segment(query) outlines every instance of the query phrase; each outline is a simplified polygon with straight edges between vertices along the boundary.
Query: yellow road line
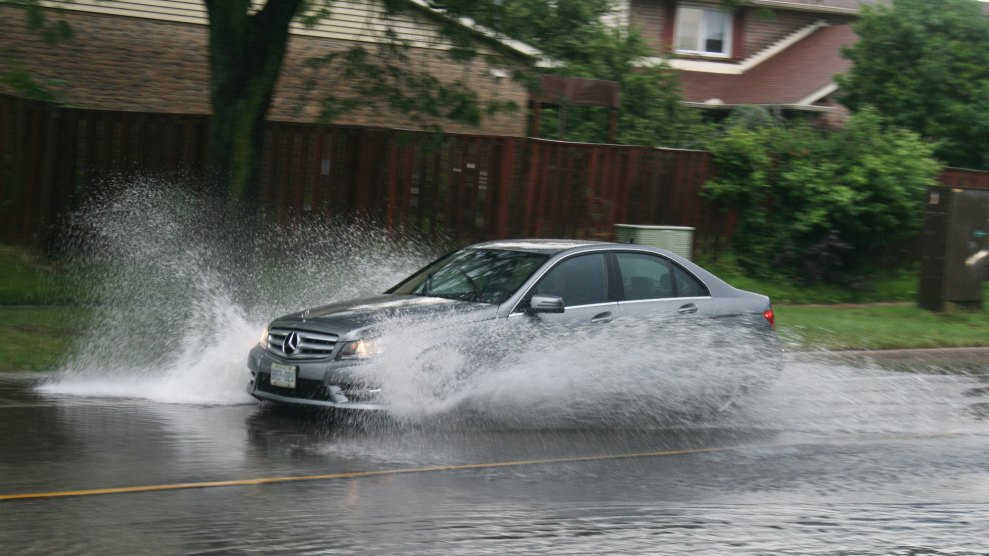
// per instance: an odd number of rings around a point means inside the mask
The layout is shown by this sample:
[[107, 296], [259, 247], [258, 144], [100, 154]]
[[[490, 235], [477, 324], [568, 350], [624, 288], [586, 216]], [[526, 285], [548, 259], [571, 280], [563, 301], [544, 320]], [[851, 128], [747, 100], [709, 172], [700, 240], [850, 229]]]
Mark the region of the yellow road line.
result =
[[957, 436], [956, 432], [906, 435], [887, 435], [876, 437], [830, 438], [787, 443], [748, 444], [731, 446], [623, 453], [524, 460], [406, 468], [401, 468], [308, 475], [217, 481], [182, 483], [32, 493], [0, 494], [0, 501], [74, 497], [222, 487], [244, 486], [309, 481], [321, 481], [452, 471], [502, 468], [537, 465], [589, 462], [626, 459], [666, 457], [756, 449], [777, 448], [827, 444], [840, 445], [880, 441], [921, 440]]

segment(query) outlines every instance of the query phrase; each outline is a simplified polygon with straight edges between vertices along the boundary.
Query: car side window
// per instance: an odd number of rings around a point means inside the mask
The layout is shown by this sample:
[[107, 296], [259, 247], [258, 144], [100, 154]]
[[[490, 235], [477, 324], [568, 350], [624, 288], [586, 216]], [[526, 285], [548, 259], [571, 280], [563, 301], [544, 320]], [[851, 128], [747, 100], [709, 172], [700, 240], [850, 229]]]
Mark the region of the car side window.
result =
[[620, 253], [616, 255], [624, 289], [624, 300], [629, 301], [668, 298], [675, 297], [674, 279], [670, 263], [664, 258], [642, 253]]
[[547, 273], [534, 288], [533, 293], [559, 296], [564, 300], [565, 306], [570, 307], [608, 302], [608, 292], [606, 262], [604, 254], [590, 254], [577, 256], [564, 260]]
[[710, 294], [706, 287], [697, 279], [685, 270], [674, 264], [674, 273], [676, 281], [677, 297], [708, 297]]

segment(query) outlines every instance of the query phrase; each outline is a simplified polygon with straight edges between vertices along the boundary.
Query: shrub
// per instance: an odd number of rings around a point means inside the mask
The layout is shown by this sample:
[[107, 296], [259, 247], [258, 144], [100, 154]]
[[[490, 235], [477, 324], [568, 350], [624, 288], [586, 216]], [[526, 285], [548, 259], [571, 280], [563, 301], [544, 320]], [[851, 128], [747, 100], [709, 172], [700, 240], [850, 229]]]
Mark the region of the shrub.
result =
[[827, 133], [802, 122], [784, 124], [744, 112], [729, 118], [721, 135], [707, 144], [717, 167], [717, 177], [705, 184], [705, 195], [737, 213], [739, 221], [731, 244], [741, 266], [756, 277], [784, 271], [803, 284], [821, 281], [853, 286], [873, 268], [890, 246], [897, 246], [915, 235], [920, 228], [924, 191], [934, 180], [941, 166], [932, 157], [932, 148], [912, 132], [886, 127], [876, 113], [867, 109], [853, 116], [844, 129]]

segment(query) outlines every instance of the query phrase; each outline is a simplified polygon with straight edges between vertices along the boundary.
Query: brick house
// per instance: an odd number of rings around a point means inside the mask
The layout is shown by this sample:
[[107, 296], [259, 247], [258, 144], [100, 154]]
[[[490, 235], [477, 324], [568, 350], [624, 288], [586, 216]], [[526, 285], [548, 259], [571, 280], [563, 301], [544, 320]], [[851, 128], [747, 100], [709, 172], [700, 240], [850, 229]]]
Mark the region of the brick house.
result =
[[[35, 81], [48, 84], [58, 91], [60, 100], [66, 105], [85, 108], [164, 113], [209, 114], [207, 16], [202, 0], [43, 0], [53, 19], [63, 19], [73, 28], [73, 40], [52, 45], [27, 28], [24, 10], [0, 3], [0, 72], [13, 68], [27, 70]], [[333, 3], [331, 16], [310, 27], [295, 23], [269, 117], [276, 121], [312, 122], [319, 112], [314, 96], [346, 90], [346, 83], [330, 79], [320, 80], [314, 94], [307, 94], [306, 80], [312, 77], [305, 60], [363, 44], [369, 51], [382, 42], [388, 28], [410, 45], [409, 56], [412, 65], [444, 80], [461, 79], [483, 97], [515, 102], [520, 110], [487, 118], [480, 128], [444, 123], [444, 129], [453, 132], [524, 136], [527, 90], [509, 77], [514, 69], [533, 66], [539, 58], [538, 51], [522, 43], [499, 39], [468, 21], [456, 21], [430, 8], [424, 0], [411, 0], [409, 10], [399, 14], [386, 14], [379, 1], [341, 0]], [[480, 55], [467, 62], [457, 62], [442, 54], [452, 46], [439, 29], [454, 24], [470, 30], [476, 38], [475, 47]], [[400, 115], [365, 110], [346, 115], [333, 123], [385, 127], [415, 127]]]
[[884, 0], [749, 0], [730, 10], [715, 0], [629, 0], [622, 4], [629, 24], [637, 28], [656, 52], [656, 58], [646, 62], [655, 63], [664, 57], [680, 72], [685, 102], [696, 107], [717, 110], [744, 105], [761, 105], [785, 112], [815, 112], [830, 123], [838, 125], [848, 114], [833, 98], [837, 88], [833, 76], [847, 71], [852, 63], [841, 56], [841, 49], [857, 40], [852, 27], [862, 3], [876, 3]]

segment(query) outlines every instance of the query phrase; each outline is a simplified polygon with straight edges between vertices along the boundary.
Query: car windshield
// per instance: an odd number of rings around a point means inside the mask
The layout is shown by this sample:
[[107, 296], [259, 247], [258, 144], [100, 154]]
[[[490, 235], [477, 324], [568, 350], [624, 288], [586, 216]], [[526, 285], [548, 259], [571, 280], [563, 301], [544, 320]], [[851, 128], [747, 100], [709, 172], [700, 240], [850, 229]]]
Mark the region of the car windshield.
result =
[[467, 249], [452, 253], [431, 264], [392, 289], [387, 293], [437, 297], [495, 304], [501, 304], [511, 296], [529, 276], [547, 260], [548, 256], [543, 254], [503, 250], [481, 249]]

